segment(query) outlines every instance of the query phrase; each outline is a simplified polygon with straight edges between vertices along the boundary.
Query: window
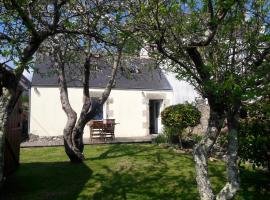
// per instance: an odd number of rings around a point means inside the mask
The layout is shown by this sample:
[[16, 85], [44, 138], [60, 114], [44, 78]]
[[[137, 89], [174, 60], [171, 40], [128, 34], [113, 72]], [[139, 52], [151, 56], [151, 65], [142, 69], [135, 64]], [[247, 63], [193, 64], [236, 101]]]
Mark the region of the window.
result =
[[[97, 113], [94, 117], [93, 120], [102, 120], [103, 118], [103, 106], [101, 106]], [[92, 105], [95, 106], [98, 104], [99, 98], [96, 97], [92, 97], [91, 99], [92, 101]]]

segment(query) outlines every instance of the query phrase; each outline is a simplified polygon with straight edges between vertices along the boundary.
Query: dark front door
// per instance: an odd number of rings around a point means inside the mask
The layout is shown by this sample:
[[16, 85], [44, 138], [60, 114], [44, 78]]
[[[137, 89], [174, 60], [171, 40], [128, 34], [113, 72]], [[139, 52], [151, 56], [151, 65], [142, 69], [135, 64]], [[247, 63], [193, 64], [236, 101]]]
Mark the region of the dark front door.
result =
[[149, 100], [149, 120], [150, 124], [149, 122], [150, 128], [149, 126], [150, 132], [150, 134], [156, 134], [158, 133], [159, 125], [159, 121], [160, 109], [162, 100]]

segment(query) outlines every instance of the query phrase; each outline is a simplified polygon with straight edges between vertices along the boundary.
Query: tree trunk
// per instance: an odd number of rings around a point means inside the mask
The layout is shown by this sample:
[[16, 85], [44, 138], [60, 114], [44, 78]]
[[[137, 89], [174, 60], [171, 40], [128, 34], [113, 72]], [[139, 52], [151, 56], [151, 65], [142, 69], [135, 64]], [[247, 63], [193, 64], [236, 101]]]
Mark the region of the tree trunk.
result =
[[196, 177], [197, 185], [200, 197], [201, 200], [211, 200], [215, 199], [215, 196], [212, 189], [208, 172], [208, 158], [210, 154], [212, 148], [219, 134], [224, 122], [224, 116], [219, 112], [217, 112], [210, 108], [210, 115], [208, 128], [206, 133], [203, 139], [194, 147], [193, 154], [195, 163]]
[[[80, 116], [74, 128], [72, 133], [73, 143], [80, 152], [82, 153], [84, 148], [83, 139], [83, 131], [86, 124], [90, 119], [87, 120], [87, 115], [92, 106], [91, 107], [91, 102], [89, 90], [89, 85], [91, 58], [91, 54], [90, 54], [86, 56], [84, 65], [83, 82], [83, 105], [80, 114]], [[91, 45], [91, 41], [89, 41], [89, 46]], [[92, 116], [91, 120], [93, 118]]]
[[226, 184], [223, 188], [218, 194], [216, 198], [218, 200], [228, 200], [233, 199], [233, 198], [236, 194], [240, 188], [240, 184], [239, 177], [237, 159], [238, 161], [238, 114], [232, 114], [227, 117], [228, 125], [228, 141], [227, 162], [227, 182]]
[[[83, 141], [83, 131], [85, 126], [89, 120], [93, 119], [98, 109], [104, 104], [108, 97], [113, 86], [114, 81], [120, 61], [122, 50], [122, 48], [119, 49], [116, 59], [114, 56], [113, 66], [112, 67], [111, 77], [103, 92], [101, 99], [99, 101], [98, 105], [94, 106], [92, 105], [89, 92], [89, 86], [90, 70], [92, 53], [88, 53], [85, 58], [83, 77], [83, 104], [78, 121], [77, 118], [77, 114], [73, 109], [69, 101], [68, 91], [65, 70], [65, 66], [67, 62], [65, 54], [67, 52], [62, 52], [57, 40], [53, 42], [55, 42], [53, 49], [54, 56], [58, 75], [59, 84], [60, 92], [60, 96], [62, 107], [66, 114], [68, 119], [64, 131], [64, 139], [65, 149], [66, 153], [72, 162], [82, 162], [84, 158], [83, 151], [84, 146]], [[89, 49], [91, 46], [91, 39], [89, 42]]]
[[182, 133], [179, 133], [178, 136], [179, 143], [180, 149], [183, 149], [182, 138]]
[[7, 90], [3, 88], [3, 93], [0, 97], [0, 189], [3, 181], [4, 159], [5, 140], [5, 136], [7, 123], [9, 112], [9, 108], [11, 103], [12, 97], [8, 90]]
[[68, 119], [65, 127], [63, 132], [64, 136], [64, 143], [65, 151], [69, 158], [71, 162], [77, 163], [81, 162], [85, 158], [84, 157], [81, 151], [76, 147], [74, 139], [74, 128], [76, 124], [77, 119], [77, 115], [75, 111], [72, 108], [69, 101], [67, 85], [65, 75], [64, 67], [65, 67], [63, 63], [61, 63], [57, 69], [60, 89], [60, 98], [62, 106], [62, 107], [66, 114]]
[[78, 163], [83, 162], [81, 161], [85, 158], [84, 157], [81, 150], [75, 147], [77, 146], [75, 144], [74, 146], [73, 133], [77, 118], [76, 112], [72, 110], [69, 110], [71, 111], [67, 114], [68, 118], [66, 125], [63, 132], [64, 134], [64, 143], [65, 151], [69, 158], [71, 162]]

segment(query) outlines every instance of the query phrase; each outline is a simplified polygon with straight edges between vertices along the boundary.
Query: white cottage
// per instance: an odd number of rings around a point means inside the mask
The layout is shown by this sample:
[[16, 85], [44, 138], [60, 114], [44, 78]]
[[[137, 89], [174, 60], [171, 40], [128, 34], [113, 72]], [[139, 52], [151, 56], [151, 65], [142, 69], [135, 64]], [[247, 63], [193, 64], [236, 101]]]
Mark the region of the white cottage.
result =
[[[161, 125], [160, 112], [167, 106], [172, 105], [174, 97], [172, 88], [162, 71], [157, 67], [152, 59], [142, 58], [133, 58], [129, 63], [130, 66], [125, 66], [129, 73], [125, 75], [125, 70], [120, 70], [115, 80], [115, 84], [107, 101], [100, 112], [96, 117], [99, 119], [115, 119], [117, 124], [115, 128], [115, 137], [142, 137], [161, 132]], [[51, 64], [50, 60], [45, 58], [36, 66], [40, 73], [34, 73], [32, 81], [30, 100], [30, 128], [29, 133], [41, 136], [56, 136], [61, 135], [67, 119], [60, 102], [60, 96], [56, 74], [49, 73]], [[110, 70], [104, 65], [91, 72], [90, 85], [90, 94], [92, 98], [99, 98], [110, 77]], [[81, 81], [73, 79], [68, 81], [69, 98], [72, 106], [77, 113], [79, 113], [82, 105], [82, 86]], [[85, 126], [84, 137], [89, 137], [89, 127]]]

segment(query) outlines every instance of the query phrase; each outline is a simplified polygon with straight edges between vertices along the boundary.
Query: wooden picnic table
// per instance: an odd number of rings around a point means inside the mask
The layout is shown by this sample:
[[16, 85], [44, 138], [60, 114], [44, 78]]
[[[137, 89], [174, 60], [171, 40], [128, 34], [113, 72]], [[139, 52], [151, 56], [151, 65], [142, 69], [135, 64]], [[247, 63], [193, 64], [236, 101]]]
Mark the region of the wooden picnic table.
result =
[[115, 123], [115, 119], [105, 119], [103, 120], [91, 120], [88, 124], [90, 128], [90, 142], [93, 142], [94, 139], [102, 141], [113, 140], [115, 139], [114, 131], [115, 129], [115, 125], [119, 123]]

